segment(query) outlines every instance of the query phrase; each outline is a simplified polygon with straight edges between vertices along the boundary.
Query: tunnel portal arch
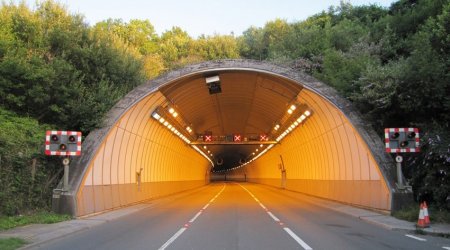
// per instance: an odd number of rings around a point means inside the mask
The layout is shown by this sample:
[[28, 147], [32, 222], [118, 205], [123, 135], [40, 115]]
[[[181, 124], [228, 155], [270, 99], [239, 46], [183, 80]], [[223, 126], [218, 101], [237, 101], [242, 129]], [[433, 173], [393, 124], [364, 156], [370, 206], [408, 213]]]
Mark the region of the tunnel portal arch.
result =
[[[396, 189], [393, 173], [394, 167], [392, 160], [384, 150], [384, 145], [380, 138], [359, 116], [348, 101], [340, 97], [334, 89], [301, 72], [264, 62], [247, 60], [221, 60], [195, 64], [173, 71], [137, 87], [116, 104], [108, 113], [102, 127], [90, 133], [83, 143], [82, 156], [71, 162], [70, 190], [53, 196], [54, 210], [79, 216], [87, 215], [121, 207], [207, 184], [214, 174], [226, 168], [238, 167], [248, 181], [279, 186], [283, 170], [285, 178], [283, 185], [288, 189], [328, 199], [370, 208], [388, 211], [396, 209], [401, 192]], [[223, 142], [217, 144], [204, 142], [209, 135]], [[237, 143], [226, 136], [242, 135], [242, 143]], [[270, 138], [260, 143], [253, 137], [263, 135]], [[293, 125], [296, 119], [291, 119], [291, 113], [298, 115], [301, 124]], [[301, 121], [300, 116], [306, 112], [312, 112], [310, 116]], [[261, 153], [265, 149], [265, 153], [253, 160], [252, 155]], [[289, 133], [280, 139], [283, 130]], [[295, 110], [289, 111], [293, 104]]]

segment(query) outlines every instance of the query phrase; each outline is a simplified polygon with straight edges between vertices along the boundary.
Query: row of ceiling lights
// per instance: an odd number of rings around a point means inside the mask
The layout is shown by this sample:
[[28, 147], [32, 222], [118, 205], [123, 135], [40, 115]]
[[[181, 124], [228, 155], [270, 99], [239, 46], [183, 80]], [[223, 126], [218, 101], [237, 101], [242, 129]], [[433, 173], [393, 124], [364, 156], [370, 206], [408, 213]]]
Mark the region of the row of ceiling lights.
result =
[[[276, 141], [279, 142], [286, 136], [302, 123], [311, 115], [311, 111], [310, 110], [306, 110], [295, 120], [294, 120], [290, 126], [286, 128], [287, 129], [276, 138]], [[259, 150], [258, 148], [253, 152], [252, 153], [253, 158], [250, 160], [236, 167], [230, 169], [218, 171], [216, 172], [222, 172], [234, 170], [245, 166], [250, 163], [254, 161], [264, 154], [274, 146], [274, 144], [271, 144], [266, 148], [259, 153], [258, 154]], [[297, 107], [297, 106], [293, 104], [288, 108], [287, 112], [289, 115], [293, 114]], [[277, 131], [281, 128], [281, 124], [276, 124], [274, 128], [275, 131]], [[261, 143], [260, 147], [264, 146]]]
[[159, 114], [157, 112], [153, 112], [152, 117], [156, 120], [157, 120], [169, 130], [174, 134], [187, 143], [190, 144], [191, 142], [188, 137], [187, 137], [182, 133], [173, 125], [167, 120]]
[[305, 121], [305, 119], [311, 115], [311, 111], [307, 110], [302, 114], [295, 120], [292, 123], [289, 127], [287, 127], [285, 131], [279, 135], [276, 139], [277, 142], [279, 142], [287, 135], [291, 132], [303, 122]]
[[[161, 112], [161, 108], [157, 108], [152, 114], [151, 116], [175, 135], [177, 136], [187, 144], [191, 144], [191, 141], [188, 136], [184, 135], [184, 133], [179, 130], [175, 124], [171, 124], [170, 120], [168, 118], [164, 118], [162, 114], [166, 112]], [[172, 107], [170, 107], [169, 109], [168, 107], [168, 112], [175, 120], [179, 121], [184, 124], [186, 123], [179, 117], [179, 116], [177, 111]], [[191, 145], [192, 147], [204, 157], [214, 166], [214, 163], [208, 155], [195, 145]], [[192, 128], [189, 126], [184, 126], [185, 130], [190, 134], [193, 132]], [[211, 157], [214, 156], [210, 153], [209, 149], [207, 152], [209, 153]]]

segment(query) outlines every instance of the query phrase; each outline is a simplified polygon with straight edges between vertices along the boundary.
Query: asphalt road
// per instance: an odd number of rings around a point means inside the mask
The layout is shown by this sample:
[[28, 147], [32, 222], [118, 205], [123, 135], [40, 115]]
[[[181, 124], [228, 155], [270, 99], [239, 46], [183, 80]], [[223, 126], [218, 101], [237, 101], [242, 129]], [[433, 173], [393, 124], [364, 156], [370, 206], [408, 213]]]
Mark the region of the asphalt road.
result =
[[290, 192], [255, 184], [227, 182], [229, 183], [217, 183], [156, 202], [149, 208], [74, 234], [33, 247], [32, 249], [151, 249], [193, 249], [197, 250], [232, 249], [272, 249], [429, 249], [450, 249], [450, 239], [430, 236], [409, 234], [399, 231], [391, 231], [365, 222], [357, 218], [333, 211], [311, 203]]

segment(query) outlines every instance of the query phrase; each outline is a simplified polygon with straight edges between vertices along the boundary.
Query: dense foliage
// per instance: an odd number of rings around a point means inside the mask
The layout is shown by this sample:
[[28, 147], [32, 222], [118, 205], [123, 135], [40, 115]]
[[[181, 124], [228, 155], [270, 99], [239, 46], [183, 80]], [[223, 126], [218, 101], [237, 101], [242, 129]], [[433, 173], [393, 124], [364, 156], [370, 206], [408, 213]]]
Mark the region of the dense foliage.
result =
[[[409, 158], [405, 167], [405, 174], [413, 186], [417, 199], [425, 199], [443, 208], [447, 207], [450, 190], [450, 137], [449, 128], [450, 106], [450, 46], [450, 0], [399, 0], [386, 9], [375, 5], [354, 6], [344, 3], [299, 22], [289, 23], [280, 19], [267, 22], [264, 27], [249, 27], [241, 36], [227, 35], [201, 36], [195, 39], [177, 26], [158, 36], [149, 20], [132, 20], [128, 22], [111, 18], [89, 27], [81, 16], [71, 14], [62, 6], [52, 1], [41, 2], [34, 11], [23, 4], [2, 4], [0, 10], [0, 199], [0, 214], [16, 214], [39, 207], [48, 208], [52, 188], [60, 177], [60, 167], [48, 157], [42, 155], [43, 130], [50, 128], [81, 130], [85, 134], [99, 126], [104, 114], [119, 99], [136, 86], [169, 70], [199, 61], [240, 57], [279, 63], [310, 74], [335, 88], [355, 105], [381, 136], [384, 127], [419, 127], [423, 136], [422, 153]], [[31, 174], [32, 165], [36, 167], [33, 181]]]

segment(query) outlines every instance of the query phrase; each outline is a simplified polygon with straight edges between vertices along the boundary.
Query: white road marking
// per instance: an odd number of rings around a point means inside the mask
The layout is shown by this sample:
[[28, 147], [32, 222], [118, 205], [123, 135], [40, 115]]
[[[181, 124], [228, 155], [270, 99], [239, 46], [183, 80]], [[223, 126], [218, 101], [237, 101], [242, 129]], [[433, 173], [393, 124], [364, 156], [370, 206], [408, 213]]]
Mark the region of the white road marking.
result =
[[443, 249], [450, 250], [450, 247], [442, 247]]
[[408, 234], [406, 235], [405, 236], [415, 239], [419, 241], [428, 241], [425, 239], [421, 238], [411, 235]]
[[311, 250], [313, 249], [300, 238], [291, 230], [289, 228], [285, 227], [286, 228], [282, 228], [295, 240], [306, 250]]
[[[283, 227], [284, 230], [299, 244], [306, 250], [312, 250], [312, 248], [307, 244], [298, 236], [290, 229], [287, 227]], [[266, 209], [267, 214], [272, 217], [273, 220], [280, 223], [278, 224], [280, 225], [284, 225], [284, 223], [280, 222], [280, 220], [263, 205], [248, 189], [243, 186], [239, 184], [239, 186], [240, 186], [250, 194], [265, 211]]]
[[197, 218], [197, 217], [201, 215], [202, 212], [201, 211], [197, 213], [189, 222], [190, 223], [194, 222]]
[[159, 250], [163, 250], [165, 249], [179, 237], [187, 228], [183, 227], [179, 229], [166, 243], [159, 248]]
[[268, 216], [271, 216], [274, 221], [279, 222], [280, 220], [274, 215], [270, 212], [266, 212], [270, 215]]
[[[189, 225], [190, 224], [185, 224], [185, 226], [181, 228], [166, 242], [159, 248], [159, 250], [163, 250], [165, 249], [171, 244], [185, 231], [186, 231]], [[212, 202], [222, 193], [226, 186], [224, 185], [220, 192], [203, 207], [201, 211], [200, 211], [188, 222], [190, 223], [194, 222], [201, 214], [203, 209], [204, 211], [209, 205]]]

